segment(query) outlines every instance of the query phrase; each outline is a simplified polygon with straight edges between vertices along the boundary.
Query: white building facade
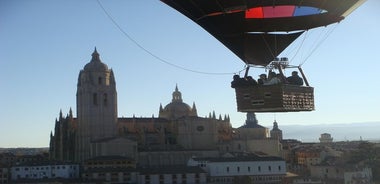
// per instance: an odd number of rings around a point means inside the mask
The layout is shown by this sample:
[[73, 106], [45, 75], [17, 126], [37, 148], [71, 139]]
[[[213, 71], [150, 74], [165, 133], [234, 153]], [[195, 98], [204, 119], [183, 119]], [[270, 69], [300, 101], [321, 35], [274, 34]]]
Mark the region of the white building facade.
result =
[[57, 178], [72, 179], [79, 178], [79, 165], [77, 164], [63, 164], [65, 163], [56, 164], [54, 163], [50, 164], [46, 163], [48, 164], [41, 164], [23, 165], [15, 166], [11, 167], [11, 180], [16, 181], [14, 180], [27, 179], [44, 179]]
[[282, 183], [283, 178], [286, 174], [286, 163], [282, 158], [278, 157], [271, 157], [249, 156], [241, 156], [243, 157], [213, 158], [191, 158], [188, 162], [188, 166], [198, 166], [205, 170], [209, 174], [209, 183], [233, 183], [238, 179], [245, 179], [251, 182], [256, 183]]

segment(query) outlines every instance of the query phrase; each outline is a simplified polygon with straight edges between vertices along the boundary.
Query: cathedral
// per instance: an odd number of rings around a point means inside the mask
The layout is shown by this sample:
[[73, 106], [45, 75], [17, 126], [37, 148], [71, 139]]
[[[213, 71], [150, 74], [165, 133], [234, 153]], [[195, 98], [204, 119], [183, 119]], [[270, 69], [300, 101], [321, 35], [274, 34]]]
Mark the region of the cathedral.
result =
[[159, 117], [117, 117], [117, 99], [116, 82], [112, 69], [102, 62], [96, 48], [90, 60], [79, 73], [77, 85], [76, 106], [77, 117], [74, 117], [71, 108], [65, 117], [61, 111], [55, 122], [54, 132], [50, 134], [50, 158], [56, 160], [82, 162], [94, 157], [116, 155], [123, 156], [133, 159], [141, 166], [183, 165], [193, 156], [206, 157], [216, 157], [229, 152], [263, 152], [270, 155], [281, 156], [282, 152], [281, 145], [282, 133], [275, 121], [272, 131], [259, 125], [254, 113], [247, 113], [247, 119], [244, 125], [238, 128], [232, 128], [228, 114], [216, 116], [214, 111], [207, 117], [198, 117], [195, 102], [191, 106], [183, 102], [182, 94], [176, 85], [172, 95], [172, 101], [165, 106], [159, 105]]

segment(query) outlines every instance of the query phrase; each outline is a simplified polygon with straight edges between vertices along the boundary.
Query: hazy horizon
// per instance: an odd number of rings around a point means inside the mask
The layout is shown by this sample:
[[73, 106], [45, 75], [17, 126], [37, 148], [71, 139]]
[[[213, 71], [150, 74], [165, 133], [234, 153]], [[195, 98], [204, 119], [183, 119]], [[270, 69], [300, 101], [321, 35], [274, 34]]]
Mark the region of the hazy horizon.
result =
[[[295, 139], [304, 142], [313, 142], [318, 143], [319, 141], [320, 134], [327, 133], [331, 134], [334, 142], [347, 141], [357, 141], [361, 139], [364, 141], [380, 141], [380, 135], [378, 130], [380, 129], [380, 122], [375, 121], [373, 122], [358, 122], [343, 124], [345, 123], [339, 123], [331, 124], [325, 123], [305, 125], [297, 124], [299, 125], [281, 125], [281, 122], [278, 122], [278, 126], [283, 132], [283, 139]], [[45, 147], [21, 146], [19, 147], [0, 147], [1, 149], [8, 148], [48, 148], [48, 146]], [[272, 126], [268, 126], [267, 123], [264, 125], [259, 122], [262, 126], [272, 129]], [[238, 128], [237, 126], [233, 128]], [[308, 130], [312, 130], [311, 132]]]

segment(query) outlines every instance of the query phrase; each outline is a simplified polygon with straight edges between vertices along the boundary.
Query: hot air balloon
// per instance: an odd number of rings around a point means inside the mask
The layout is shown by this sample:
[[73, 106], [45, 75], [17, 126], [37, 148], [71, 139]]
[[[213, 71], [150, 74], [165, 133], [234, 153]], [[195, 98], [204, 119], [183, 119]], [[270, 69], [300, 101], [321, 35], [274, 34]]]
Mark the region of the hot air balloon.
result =
[[[282, 70], [289, 66], [286, 58], [278, 58], [278, 55], [307, 30], [336, 23], [342, 20], [354, 10], [362, 4], [366, 0], [160, 0], [170, 6], [195, 22], [207, 31], [240, 58], [247, 66], [256, 65], [267, 67], [278, 70], [283, 77]], [[252, 85], [232, 86], [235, 88], [237, 103], [237, 110], [241, 112], [277, 112], [310, 111], [314, 110], [314, 100], [313, 87], [310, 87], [301, 68], [298, 67], [305, 81], [306, 86], [293, 85], [284, 83], [276, 85]], [[247, 80], [249, 66], [243, 79]]]

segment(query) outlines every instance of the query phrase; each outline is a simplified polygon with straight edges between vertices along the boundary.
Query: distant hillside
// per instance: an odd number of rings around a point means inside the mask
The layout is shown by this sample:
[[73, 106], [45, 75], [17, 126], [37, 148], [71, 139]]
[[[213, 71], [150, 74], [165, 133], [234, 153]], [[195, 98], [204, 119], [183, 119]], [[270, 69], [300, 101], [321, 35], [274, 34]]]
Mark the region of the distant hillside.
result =
[[46, 152], [50, 151], [49, 150], [49, 148], [0, 148], [0, 153], [7, 152], [12, 153], [16, 155], [33, 155], [40, 154]]
[[284, 139], [295, 139], [300, 140], [303, 142], [319, 142], [320, 134], [325, 133], [329, 133], [333, 137], [334, 141], [347, 141], [358, 140], [362, 139], [363, 140], [367, 140], [371, 141], [380, 140], [380, 122], [372, 122], [368, 123], [362, 123], [340, 124], [332, 124], [326, 125], [328, 124], [310, 125], [279, 125], [279, 128], [282, 129]]

